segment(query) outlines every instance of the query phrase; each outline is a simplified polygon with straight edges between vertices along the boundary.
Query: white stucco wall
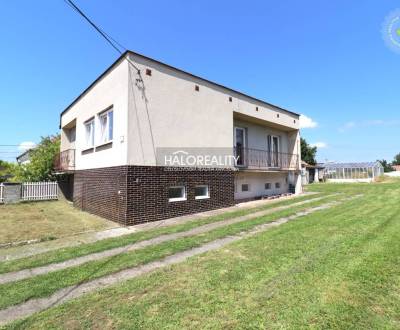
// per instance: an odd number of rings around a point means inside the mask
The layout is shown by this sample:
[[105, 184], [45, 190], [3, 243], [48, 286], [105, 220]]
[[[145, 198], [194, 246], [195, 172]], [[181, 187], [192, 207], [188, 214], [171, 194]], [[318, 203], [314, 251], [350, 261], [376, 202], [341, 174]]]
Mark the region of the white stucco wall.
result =
[[[216, 85], [135, 54], [129, 54], [129, 59], [141, 72], [140, 77], [136, 71], [126, 60], [122, 60], [101, 79], [62, 116], [61, 123], [62, 128], [76, 118], [76, 169], [82, 169], [123, 165], [156, 165], [155, 152], [157, 148], [168, 147], [195, 147], [208, 148], [212, 147], [233, 148], [234, 113], [262, 120], [267, 125], [272, 123], [271, 134], [275, 132], [282, 137], [281, 152], [298, 153], [299, 133], [298, 115], [270, 106], [251, 98]], [[112, 105], [114, 110], [114, 138], [112, 148], [87, 154], [81, 154], [85, 148], [84, 127], [83, 122]], [[264, 142], [261, 136], [265, 132], [255, 126], [256, 134], [251, 138], [255, 148], [261, 147]], [[146, 69], [151, 69], [151, 76], [146, 75]], [[199, 91], [195, 91], [195, 85], [199, 85]], [[68, 147], [64, 142], [62, 150]], [[228, 101], [231, 96], [232, 102]]]
[[[119, 65], [115, 66], [105, 77], [98, 82], [69, 109], [61, 118], [61, 127], [63, 127], [72, 121], [76, 119], [75, 166], [76, 170], [123, 165], [127, 164], [127, 128], [128, 124], [127, 120], [128, 116], [128, 65], [126, 61], [122, 61]], [[82, 154], [83, 150], [87, 149], [85, 142], [85, 133], [84, 122], [111, 106], [113, 106], [113, 119], [114, 123], [113, 130], [113, 138], [112, 147], [107, 149]], [[68, 149], [70, 146], [64, 136], [61, 142], [61, 150]], [[95, 126], [95, 146], [98, 146], [98, 125]]]
[[[285, 181], [288, 177], [288, 173], [284, 172], [239, 172], [235, 174], [235, 199], [244, 199], [258, 197], [268, 195], [272, 195], [284, 193], [288, 192], [288, 183]], [[249, 184], [251, 190], [247, 192], [242, 191], [242, 184]], [[271, 189], [267, 190], [265, 188], [265, 183], [271, 183]], [[274, 187], [276, 182], [279, 182], [281, 185], [279, 189]]]
[[[131, 54], [130, 58], [142, 72], [144, 88], [136, 83], [138, 76], [135, 69], [130, 68], [129, 104], [128, 163], [134, 165], [142, 164], [149, 165], [155, 165], [155, 149], [161, 147], [193, 147], [208, 148], [212, 147], [233, 148], [233, 122], [234, 112], [238, 112], [264, 120], [269, 120], [280, 125], [288, 125], [288, 129], [298, 129], [298, 121], [297, 116], [284, 111], [268, 108], [253, 100], [197, 78]], [[146, 69], [151, 69], [151, 76], [145, 75]], [[195, 85], [199, 85], [199, 91], [195, 91]], [[287, 135], [284, 141], [287, 145]], [[230, 96], [233, 102], [228, 101]]]

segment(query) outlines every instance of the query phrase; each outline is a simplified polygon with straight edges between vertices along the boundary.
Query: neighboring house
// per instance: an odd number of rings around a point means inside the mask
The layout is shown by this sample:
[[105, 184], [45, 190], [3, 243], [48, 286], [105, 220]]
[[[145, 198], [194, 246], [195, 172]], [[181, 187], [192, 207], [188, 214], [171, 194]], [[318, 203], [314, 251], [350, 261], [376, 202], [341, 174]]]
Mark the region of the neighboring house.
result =
[[33, 149], [29, 149], [27, 150], [18, 156], [16, 158], [18, 164], [23, 165], [30, 163], [30, 159], [31, 153]]
[[323, 176], [324, 176], [323, 172], [324, 168], [323, 165], [318, 164], [314, 165], [311, 165], [305, 162], [306, 161], [301, 161], [302, 173], [302, 184], [305, 185], [310, 184], [314, 182], [319, 182], [324, 180]]
[[400, 171], [400, 165], [393, 165], [390, 167], [392, 167], [394, 171]]
[[375, 162], [351, 163], [328, 163], [324, 164], [325, 169], [324, 174], [325, 179], [330, 182], [369, 182], [373, 181], [377, 177], [383, 175], [384, 171], [383, 167], [379, 161]]
[[[63, 111], [60, 118], [61, 138], [61, 153], [57, 169], [62, 173], [69, 174], [74, 205], [82, 209], [123, 224], [128, 225], [157, 220], [234, 205], [237, 201], [252, 199], [268, 195], [301, 192], [299, 114], [289, 111], [136, 53], [127, 51]], [[167, 162], [173, 156], [184, 156], [189, 154], [204, 155], [234, 156], [236, 160], [233, 164], [219, 163], [214, 166], [204, 166], [187, 162], [178, 164]]]

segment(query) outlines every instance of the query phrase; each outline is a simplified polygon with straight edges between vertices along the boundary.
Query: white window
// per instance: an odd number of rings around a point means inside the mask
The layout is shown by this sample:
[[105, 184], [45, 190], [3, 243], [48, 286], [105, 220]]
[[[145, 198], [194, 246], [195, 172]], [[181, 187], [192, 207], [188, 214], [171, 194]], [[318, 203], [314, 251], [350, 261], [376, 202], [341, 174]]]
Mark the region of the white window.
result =
[[209, 198], [209, 187], [206, 185], [199, 185], [195, 187], [195, 199], [205, 199]]
[[113, 140], [113, 109], [106, 111], [98, 115], [99, 121], [99, 144], [102, 144], [110, 142]]
[[276, 182], [275, 184], [275, 188], [278, 189], [281, 187], [281, 186], [280, 182]]
[[265, 190], [270, 190], [271, 188], [271, 183], [265, 183]]
[[94, 119], [91, 119], [84, 123], [85, 127], [85, 137], [86, 147], [93, 147], [94, 145], [94, 132], [95, 128], [94, 123]]
[[242, 192], [246, 192], [250, 191], [250, 187], [249, 184], [242, 184], [241, 189], [242, 187]]
[[186, 200], [186, 191], [185, 186], [172, 186], [174, 187], [169, 187], [168, 194], [169, 202], [182, 201]]

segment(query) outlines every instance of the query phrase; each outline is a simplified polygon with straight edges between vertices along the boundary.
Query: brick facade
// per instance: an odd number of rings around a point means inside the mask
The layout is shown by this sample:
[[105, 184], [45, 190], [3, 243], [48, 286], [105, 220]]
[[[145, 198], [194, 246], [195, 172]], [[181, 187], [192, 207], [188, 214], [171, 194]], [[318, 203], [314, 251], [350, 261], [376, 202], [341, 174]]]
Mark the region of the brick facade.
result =
[[[202, 170], [189, 168], [174, 170], [170, 168], [155, 166], [122, 166], [76, 171], [74, 179], [74, 205], [86, 211], [125, 225], [130, 225], [153, 221], [230, 206], [234, 205], [234, 171], [226, 169], [208, 170]], [[169, 202], [168, 197], [168, 188], [176, 185], [185, 185], [187, 198], [185, 201]], [[196, 185], [209, 185], [210, 198], [196, 200], [194, 190]]]

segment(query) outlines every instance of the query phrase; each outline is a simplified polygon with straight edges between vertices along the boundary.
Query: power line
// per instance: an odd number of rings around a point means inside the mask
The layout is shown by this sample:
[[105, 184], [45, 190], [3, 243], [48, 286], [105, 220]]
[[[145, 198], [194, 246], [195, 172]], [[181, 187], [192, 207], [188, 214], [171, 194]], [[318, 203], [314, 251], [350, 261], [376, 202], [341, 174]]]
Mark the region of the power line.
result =
[[114, 44], [115, 40], [114, 39], [114, 43], [109, 36], [104, 32], [90, 19], [70, 0], [64, 0], [65, 2], [77, 12], [97, 31], [98, 31], [103, 38], [119, 53], [122, 54], [122, 51]]
[[[125, 47], [117, 41], [92, 21], [72, 0], [64, 0], [68, 5], [80, 15], [107, 41], [118, 53], [122, 55], [123, 52], [116, 46], [118, 46], [124, 50], [125, 51], [128, 49]], [[125, 58], [131, 66], [135, 68], [140, 77], [140, 71], [138, 67], [134, 64], [132, 62], [129, 58]]]

